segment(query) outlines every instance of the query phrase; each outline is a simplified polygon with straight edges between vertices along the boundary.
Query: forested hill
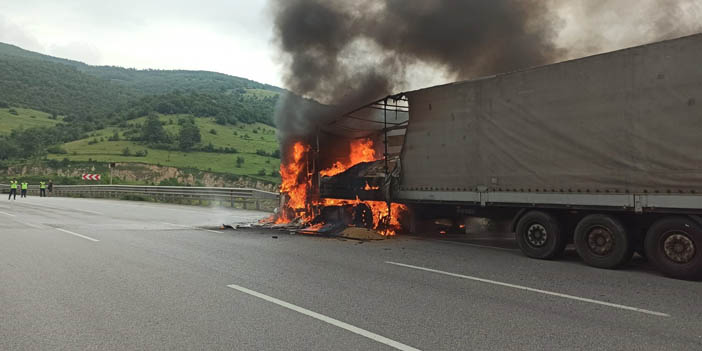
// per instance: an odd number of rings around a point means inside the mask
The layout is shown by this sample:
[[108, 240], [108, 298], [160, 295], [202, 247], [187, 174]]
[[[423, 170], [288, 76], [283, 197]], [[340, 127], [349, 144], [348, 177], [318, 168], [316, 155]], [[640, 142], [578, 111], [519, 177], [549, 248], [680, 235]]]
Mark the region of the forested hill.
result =
[[194, 115], [217, 117], [222, 121], [259, 122], [271, 125], [274, 106], [282, 89], [246, 79], [218, 73], [199, 71], [139, 70], [108, 66], [91, 66], [80, 62], [53, 57], [25, 50], [12, 45], [0, 43], [0, 101], [14, 106], [25, 107], [66, 116], [65, 122], [78, 124], [87, 129], [98, 129], [133, 117], [153, 112], [190, 113]]
[[98, 77], [92, 76], [79, 71], [73, 65], [61, 63], [60, 59], [44, 58], [40, 55], [30, 53], [9, 45], [0, 44], [0, 101], [16, 106], [28, 107], [47, 112], [69, 116], [78, 115], [94, 118], [104, 117], [129, 101], [138, 98], [138, 94], [126, 88]]

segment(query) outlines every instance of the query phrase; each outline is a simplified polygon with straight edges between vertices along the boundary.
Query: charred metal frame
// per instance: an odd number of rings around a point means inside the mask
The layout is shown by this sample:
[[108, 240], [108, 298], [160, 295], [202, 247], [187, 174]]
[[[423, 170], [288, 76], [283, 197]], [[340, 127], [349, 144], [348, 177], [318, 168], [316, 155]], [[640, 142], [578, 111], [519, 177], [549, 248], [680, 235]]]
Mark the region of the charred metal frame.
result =
[[[319, 135], [323, 128], [335, 128], [353, 133], [358, 133], [369, 132], [364, 136], [383, 134], [384, 151], [383, 155], [384, 159], [384, 172], [387, 178], [390, 176], [388, 133], [392, 131], [406, 129], [408, 125], [409, 120], [398, 122], [398, 117], [400, 113], [405, 113], [409, 114], [409, 101], [405, 93], [401, 93], [394, 95], [390, 95], [357, 108], [340, 116], [322, 127], [317, 129], [316, 138], [316, 150], [314, 163], [315, 165], [314, 176], [316, 177], [317, 193], [321, 188], [321, 176], [319, 176], [319, 169], [315, 169], [319, 164], [319, 154], [320, 152]], [[350, 119], [372, 124], [382, 124], [382, 129], [357, 129], [338, 123], [346, 119]], [[367, 109], [383, 111], [382, 121], [360, 117], [356, 114]], [[392, 199], [387, 195], [385, 198], [388, 210], [387, 220], [389, 221], [392, 215], [391, 210]], [[388, 112], [395, 114], [395, 122], [388, 121]]]

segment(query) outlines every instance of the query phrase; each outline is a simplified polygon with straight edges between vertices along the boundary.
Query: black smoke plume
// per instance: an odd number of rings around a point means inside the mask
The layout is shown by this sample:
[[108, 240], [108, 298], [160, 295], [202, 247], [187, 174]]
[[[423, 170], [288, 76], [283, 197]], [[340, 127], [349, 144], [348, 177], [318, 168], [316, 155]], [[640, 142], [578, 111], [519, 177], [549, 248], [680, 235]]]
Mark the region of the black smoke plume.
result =
[[[672, 37], [694, 29], [680, 25], [680, 17], [701, 10], [697, 0], [626, 0], [616, 1], [594, 0], [276, 0], [271, 0], [270, 6], [274, 19], [275, 42], [281, 52], [285, 71], [284, 84], [294, 93], [335, 107], [327, 107], [292, 96], [282, 99], [275, 119], [283, 141], [313, 133], [316, 125], [326, 118], [395, 92], [413, 79], [410, 67], [422, 65], [444, 72], [449, 79], [461, 80], [555, 62], [573, 56], [599, 52], [600, 48], [615, 49], [630, 44], [628, 38], [644, 37], [648, 41]], [[567, 25], [564, 8], [572, 21], [584, 21], [571, 41], [578, 50], [561, 47], [558, 36]], [[611, 48], [611, 36], [617, 36], [619, 47]], [[699, 30], [699, 13], [693, 16]], [[614, 33], [607, 32], [607, 28], [620, 28]], [[629, 28], [620, 25], [632, 21]]]

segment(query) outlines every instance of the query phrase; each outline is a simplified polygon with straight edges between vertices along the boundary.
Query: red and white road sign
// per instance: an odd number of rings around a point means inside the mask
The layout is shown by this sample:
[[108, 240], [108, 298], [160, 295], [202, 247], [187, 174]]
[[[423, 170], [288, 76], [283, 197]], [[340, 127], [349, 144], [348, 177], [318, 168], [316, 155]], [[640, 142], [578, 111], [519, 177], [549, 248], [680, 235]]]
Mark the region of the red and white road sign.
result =
[[97, 181], [101, 180], [101, 175], [99, 174], [83, 174], [82, 177], [83, 180], [88, 180]]

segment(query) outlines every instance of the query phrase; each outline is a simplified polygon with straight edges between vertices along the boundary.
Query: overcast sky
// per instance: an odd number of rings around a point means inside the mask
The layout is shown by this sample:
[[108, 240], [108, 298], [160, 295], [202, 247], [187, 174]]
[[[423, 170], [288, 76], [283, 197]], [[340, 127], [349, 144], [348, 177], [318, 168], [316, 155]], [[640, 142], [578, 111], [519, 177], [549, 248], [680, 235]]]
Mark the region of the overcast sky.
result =
[[[278, 63], [277, 52], [272, 42], [272, 19], [267, 13], [267, 0], [59, 0], [0, 0], [0, 42], [10, 43], [29, 50], [97, 65], [113, 65], [136, 68], [208, 70], [243, 77], [266, 83], [282, 86], [282, 68]], [[651, 31], [651, 24], [665, 20], [661, 30], [687, 34], [702, 30], [702, 0], [552, 0], [561, 6], [557, 9], [564, 21], [557, 43], [568, 50], [570, 58], [643, 43], [658, 39], [662, 35]], [[405, 88], [415, 88], [450, 80], [429, 69], [419, 69], [418, 79]], [[677, 4], [678, 12], [668, 12], [658, 9], [662, 3]], [[603, 4], [596, 13], [588, 10], [594, 2]]]
[[1, 0], [0, 5], [0, 41], [16, 45], [26, 49], [60, 57], [77, 60], [94, 65], [114, 65], [137, 68], [182, 69], [215, 71], [280, 86], [280, 68], [276, 61], [271, 38], [272, 26], [266, 12], [266, 0], [127, 0], [111, 1], [89, 0], [23, 0], [19, 1]]

